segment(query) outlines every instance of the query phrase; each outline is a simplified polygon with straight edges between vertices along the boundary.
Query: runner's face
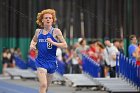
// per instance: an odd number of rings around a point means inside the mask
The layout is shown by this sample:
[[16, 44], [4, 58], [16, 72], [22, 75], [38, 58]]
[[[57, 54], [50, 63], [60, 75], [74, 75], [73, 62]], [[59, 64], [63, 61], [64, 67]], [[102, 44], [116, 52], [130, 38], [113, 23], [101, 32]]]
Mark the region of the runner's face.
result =
[[44, 26], [51, 26], [53, 22], [53, 19], [51, 14], [44, 14], [43, 17], [42, 22], [43, 20]]

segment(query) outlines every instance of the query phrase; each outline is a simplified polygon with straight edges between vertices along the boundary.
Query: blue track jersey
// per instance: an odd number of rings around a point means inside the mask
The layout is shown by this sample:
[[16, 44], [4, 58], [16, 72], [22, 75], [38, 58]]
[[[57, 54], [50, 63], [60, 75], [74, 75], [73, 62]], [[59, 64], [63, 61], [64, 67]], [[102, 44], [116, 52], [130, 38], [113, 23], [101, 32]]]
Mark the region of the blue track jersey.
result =
[[[47, 69], [49, 73], [49, 69], [51, 74], [53, 72], [55, 71], [53, 70], [55, 70], [57, 66], [56, 61], [56, 52], [57, 46], [52, 45], [51, 43], [47, 42], [47, 38], [51, 38], [54, 42], [58, 42], [57, 41], [53, 36], [54, 27], [53, 29], [52, 27], [48, 34], [44, 35], [43, 33], [43, 29], [42, 28], [38, 35], [37, 50], [38, 48], [38, 55], [36, 59], [36, 65], [37, 67], [41, 67]], [[53, 71], [51, 71], [52, 69]]]

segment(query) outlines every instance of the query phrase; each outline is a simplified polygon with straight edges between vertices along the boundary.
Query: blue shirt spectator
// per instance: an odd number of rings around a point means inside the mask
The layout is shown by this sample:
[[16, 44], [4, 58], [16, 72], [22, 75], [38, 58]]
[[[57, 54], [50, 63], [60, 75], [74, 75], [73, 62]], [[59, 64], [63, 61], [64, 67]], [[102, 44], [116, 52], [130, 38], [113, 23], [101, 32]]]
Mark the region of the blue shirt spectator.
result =
[[133, 56], [133, 54], [136, 50], [137, 46], [133, 44], [132, 43], [129, 47], [129, 51], [128, 49], [129, 53], [129, 58], [134, 62], [136, 62], [136, 57]]
[[130, 43], [128, 50], [129, 54], [129, 58], [134, 62], [136, 62], [136, 57], [135, 53], [137, 46], [137, 40], [136, 35], [132, 35], [129, 37], [131, 41], [131, 45]]

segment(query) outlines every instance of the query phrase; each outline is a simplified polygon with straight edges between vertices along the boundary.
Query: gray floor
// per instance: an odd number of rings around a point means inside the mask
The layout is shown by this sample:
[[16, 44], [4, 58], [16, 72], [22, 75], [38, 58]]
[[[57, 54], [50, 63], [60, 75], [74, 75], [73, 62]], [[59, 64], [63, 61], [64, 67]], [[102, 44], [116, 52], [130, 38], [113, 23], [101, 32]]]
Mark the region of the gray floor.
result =
[[[49, 93], [108, 93], [104, 91], [94, 91], [90, 89], [82, 89], [82, 91], [75, 91], [75, 88], [70, 87], [68, 86], [64, 86], [56, 84], [51, 84], [49, 88]], [[16, 85], [25, 86], [31, 88], [38, 89], [38, 82], [34, 80], [23, 80], [19, 79], [15, 80], [5, 79], [6, 80], [1, 80], [7, 83], [16, 84]]]

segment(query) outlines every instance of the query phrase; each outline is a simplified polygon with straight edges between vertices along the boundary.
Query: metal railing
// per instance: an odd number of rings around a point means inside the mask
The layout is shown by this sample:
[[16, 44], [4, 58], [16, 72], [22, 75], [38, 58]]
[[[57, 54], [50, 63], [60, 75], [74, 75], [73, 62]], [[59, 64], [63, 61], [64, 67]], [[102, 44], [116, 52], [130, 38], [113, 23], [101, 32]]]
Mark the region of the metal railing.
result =
[[16, 55], [14, 55], [15, 62], [16, 66], [20, 68], [21, 69], [27, 69], [28, 67], [26, 62], [18, 56]]
[[58, 66], [56, 72], [57, 72], [62, 75], [65, 74], [65, 66], [66, 66], [64, 62], [59, 60], [57, 60], [57, 64]]
[[140, 88], [140, 66], [137, 66], [135, 62], [132, 62], [132, 60], [125, 56], [126, 55], [121, 54], [117, 56], [116, 65], [117, 63], [116, 71], [118, 76], [122, 77], [123, 78], [133, 85], [137, 87], [138, 88]]
[[[24, 69], [31, 68], [33, 70], [37, 70], [36, 67], [35, 63], [35, 59], [34, 59], [30, 57], [28, 57], [28, 61], [26, 62], [18, 56], [15, 55], [14, 58], [16, 62], [16, 66], [20, 68], [20, 69]], [[65, 72], [65, 63], [61, 61], [57, 60], [57, 66], [58, 66], [56, 71], [60, 74], [63, 75]]]
[[100, 77], [100, 65], [93, 60], [89, 57], [87, 55], [83, 54], [82, 56], [82, 60], [83, 64], [82, 63], [83, 70], [84, 72], [92, 76], [93, 77]]

